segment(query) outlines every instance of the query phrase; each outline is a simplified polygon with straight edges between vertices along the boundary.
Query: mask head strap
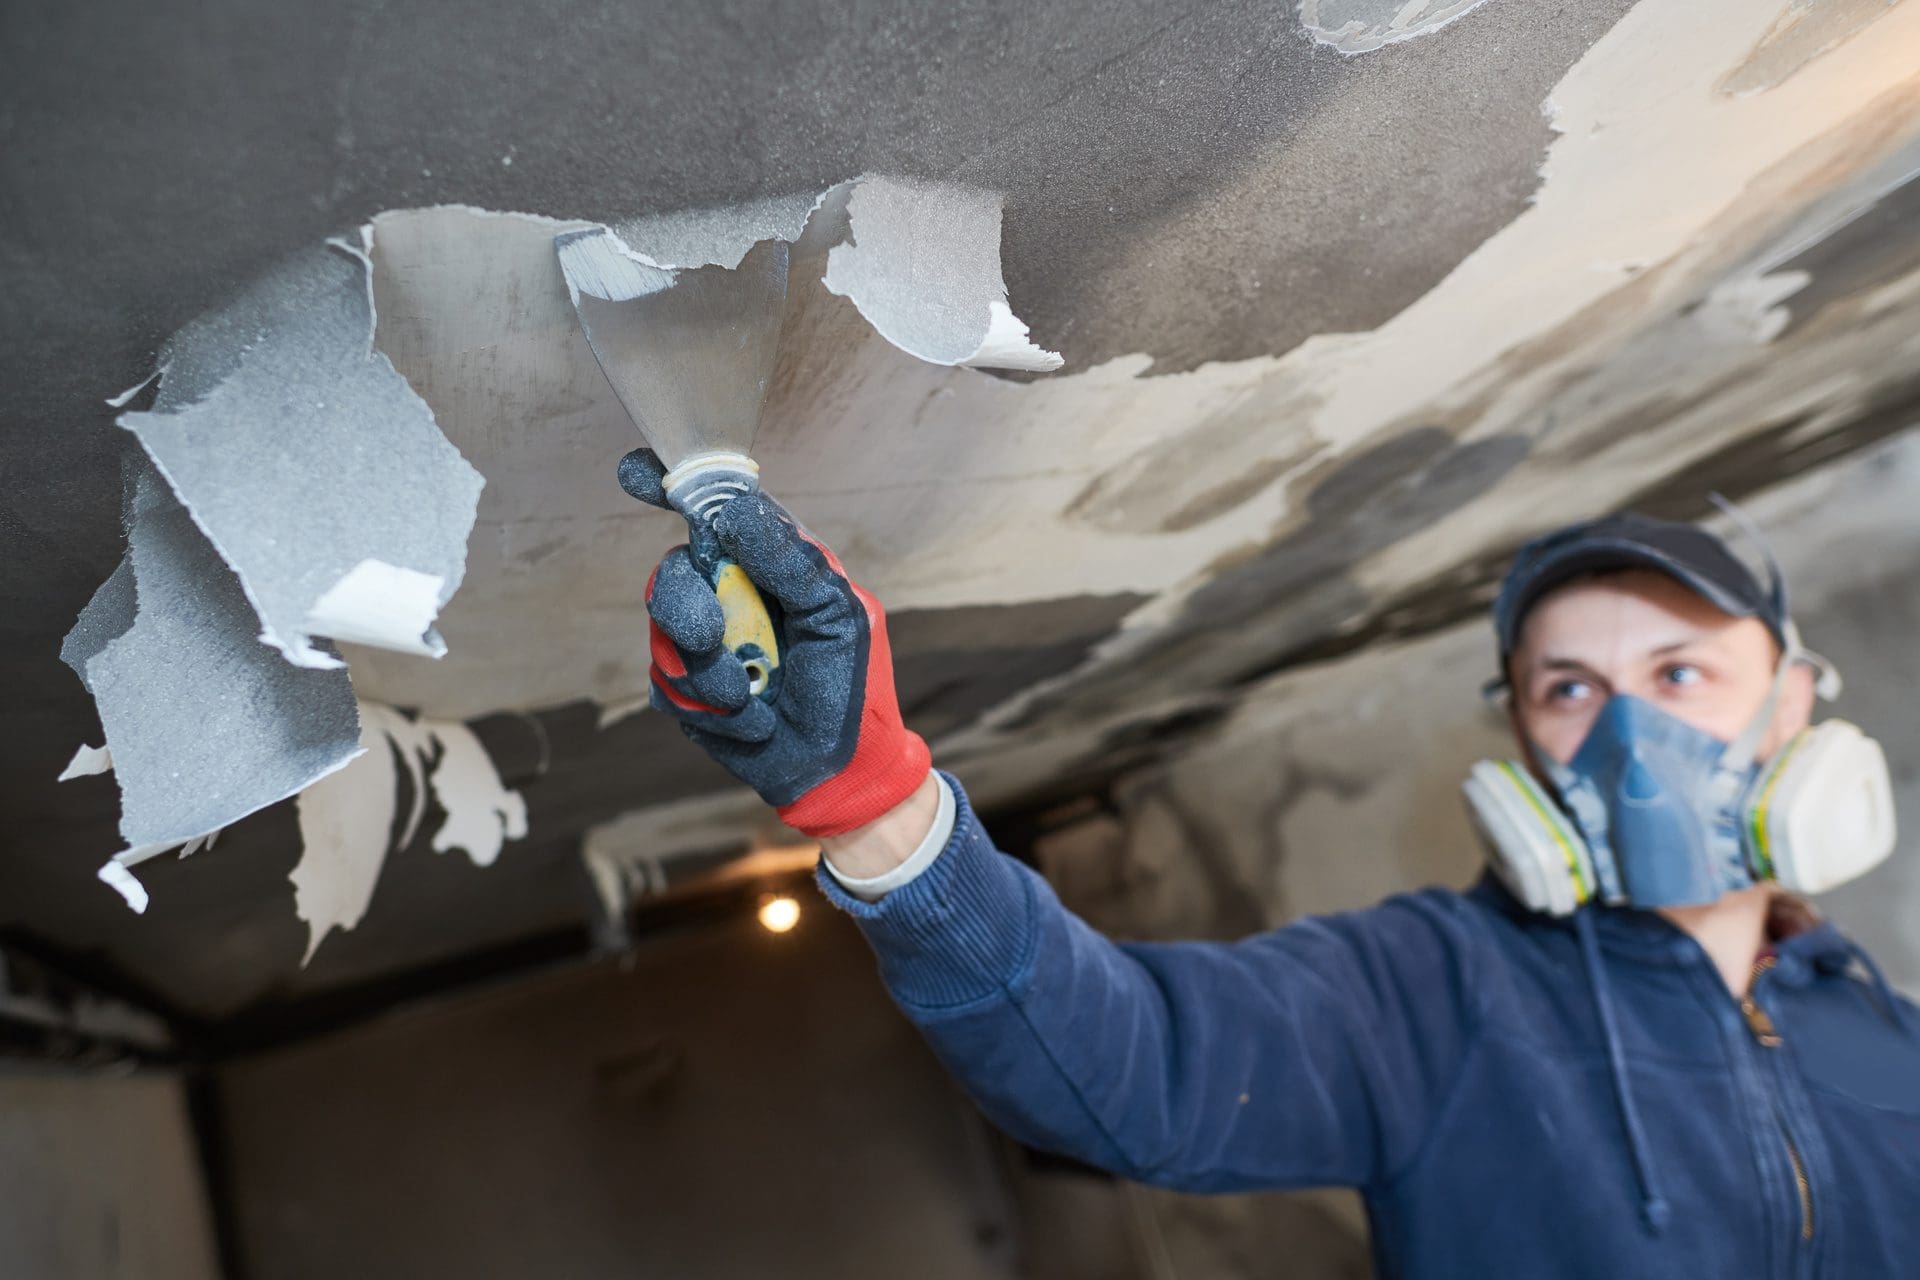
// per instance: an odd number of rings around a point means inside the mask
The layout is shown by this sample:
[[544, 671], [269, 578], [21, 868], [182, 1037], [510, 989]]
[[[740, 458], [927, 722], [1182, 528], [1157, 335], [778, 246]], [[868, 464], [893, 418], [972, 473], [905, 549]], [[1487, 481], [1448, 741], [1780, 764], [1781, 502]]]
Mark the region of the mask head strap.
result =
[[[1710, 499], [1738, 528], [1760, 556], [1768, 575], [1769, 606], [1782, 625], [1783, 668], [1794, 661], [1804, 662], [1816, 671], [1816, 693], [1824, 700], [1830, 701], [1838, 697], [1843, 687], [1841, 676], [1831, 662], [1801, 645], [1797, 629], [1789, 614], [1785, 577], [1769, 541], [1749, 514], [1717, 491], [1709, 494]], [[1777, 697], [1780, 680], [1776, 675], [1776, 686], [1764, 714], [1770, 718], [1773, 702]]]

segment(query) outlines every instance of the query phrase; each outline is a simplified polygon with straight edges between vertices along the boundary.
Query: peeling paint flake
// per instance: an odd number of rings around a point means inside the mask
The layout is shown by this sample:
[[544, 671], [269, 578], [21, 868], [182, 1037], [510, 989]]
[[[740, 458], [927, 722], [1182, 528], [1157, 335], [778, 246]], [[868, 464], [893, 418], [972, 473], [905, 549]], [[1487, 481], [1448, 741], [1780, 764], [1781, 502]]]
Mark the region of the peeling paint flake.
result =
[[712, 208], [680, 211], [627, 220], [610, 228], [625, 244], [638, 247], [654, 265], [664, 268], [684, 268], [711, 265], [736, 269], [754, 244], [766, 240], [797, 241], [824, 197], [810, 194], [768, 198]]
[[995, 192], [928, 181], [878, 177], [862, 179], [847, 201], [850, 240], [830, 250], [824, 284], [830, 291], [850, 299], [877, 331], [900, 348], [932, 364], [1047, 371], [1061, 368], [1063, 358], [1030, 342], [1026, 325], [1010, 311], [1000, 261], [1002, 197]]
[[95, 747], [83, 744], [77, 750], [69, 763], [58, 777], [57, 781], [68, 781], [79, 777], [97, 775], [112, 770], [112, 755], [105, 746]]
[[1430, 34], [1483, 5], [1487, 0], [1299, 0], [1300, 21], [1317, 42], [1331, 46], [1344, 55], [1352, 55], [1373, 51], [1391, 44]]
[[97, 871], [97, 878], [120, 894], [130, 908], [137, 914], [144, 913], [151, 900], [147, 890], [128, 868], [116, 860], [110, 860]]
[[91, 693], [93, 686], [87, 670], [88, 664], [114, 640], [125, 634], [134, 624], [137, 608], [132, 556], [126, 555], [96, 590], [82, 610], [60, 649], [62, 661], [71, 668]]
[[318, 634], [433, 656], [445, 652], [432, 620], [459, 583], [482, 479], [438, 430], [430, 410], [372, 344], [375, 323], [368, 256], [352, 245], [334, 240], [289, 258], [230, 304], [185, 326], [161, 350], [161, 384], [151, 410], [123, 414], [118, 422], [136, 435], [199, 526], [236, 574], [257, 615], [261, 638], [300, 667], [336, 667], [340, 659], [312, 642]]
[[[93, 692], [122, 795], [121, 833], [131, 851], [159, 851], [197, 838], [290, 795], [345, 764], [359, 749], [353, 700], [345, 671], [295, 668], [255, 639], [253, 610], [232, 570], [224, 563], [159, 477], [144, 467], [134, 479], [127, 575], [115, 572], [83, 613], [62, 653]], [[117, 636], [123, 612], [134, 601], [138, 609]]]

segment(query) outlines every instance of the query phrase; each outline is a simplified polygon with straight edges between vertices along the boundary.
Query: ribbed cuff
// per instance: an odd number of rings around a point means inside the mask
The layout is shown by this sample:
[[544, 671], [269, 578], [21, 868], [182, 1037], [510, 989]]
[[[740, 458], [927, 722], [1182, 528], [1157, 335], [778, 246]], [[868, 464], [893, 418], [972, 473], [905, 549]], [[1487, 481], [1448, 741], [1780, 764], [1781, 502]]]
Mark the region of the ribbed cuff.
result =
[[823, 865], [815, 875], [828, 899], [855, 918], [879, 958], [883, 979], [900, 1004], [928, 1010], [967, 1004], [996, 993], [1015, 983], [1028, 963], [1035, 934], [1034, 873], [994, 848], [955, 778], [941, 772], [955, 799], [954, 832], [937, 857], [915, 878], [875, 902], [862, 901], [837, 882]]

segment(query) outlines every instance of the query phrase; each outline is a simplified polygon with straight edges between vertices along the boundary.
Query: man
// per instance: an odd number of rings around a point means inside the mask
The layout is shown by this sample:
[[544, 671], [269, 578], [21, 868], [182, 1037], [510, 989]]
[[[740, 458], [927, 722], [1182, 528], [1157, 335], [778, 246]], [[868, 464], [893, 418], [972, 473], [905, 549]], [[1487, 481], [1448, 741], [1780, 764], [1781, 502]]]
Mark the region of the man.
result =
[[[785, 611], [784, 684], [772, 702], [748, 697], [741, 665], [720, 645], [720, 606], [682, 549], [667, 555], [650, 585], [656, 707], [823, 846], [822, 886], [870, 938], [890, 993], [987, 1113], [1017, 1138], [1156, 1185], [1201, 1191], [1346, 1184], [1364, 1194], [1380, 1273], [1391, 1276], [1920, 1276], [1920, 1012], [1890, 991], [1868, 957], [1778, 883], [1820, 888], [1873, 862], [1891, 838], [1879, 751], [1842, 722], [1807, 735], [1820, 661], [1799, 648], [1780, 589], [1765, 591], [1718, 539], [1693, 527], [1628, 516], [1573, 527], [1523, 548], [1495, 607], [1504, 681], [1522, 760], [1478, 768], [1468, 791], [1499, 870], [1463, 894], [1431, 888], [1346, 915], [1306, 919], [1237, 943], [1113, 944], [1064, 909], [1041, 877], [993, 848], [952, 777], [930, 773], [926, 746], [900, 723], [880, 607], [768, 497], [749, 493], [713, 520], [722, 546]], [[623, 461], [622, 482], [636, 497], [662, 505], [659, 463], [642, 451]]]

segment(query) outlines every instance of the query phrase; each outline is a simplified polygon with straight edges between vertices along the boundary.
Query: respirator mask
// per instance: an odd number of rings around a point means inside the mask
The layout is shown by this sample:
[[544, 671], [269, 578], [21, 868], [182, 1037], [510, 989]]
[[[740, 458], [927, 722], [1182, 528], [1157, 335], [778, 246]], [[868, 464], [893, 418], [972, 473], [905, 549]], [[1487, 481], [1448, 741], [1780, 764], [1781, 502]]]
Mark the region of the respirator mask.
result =
[[1803, 894], [1823, 892], [1867, 872], [1890, 855], [1895, 839], [1891, 781], [1882, 749], [1851, 722], [1833, 719], [1802, 731], [1761, 764], [1754, 759], [1793, 664], [1804, 661], [1820, 672], [1817, 691], [1829, 700], [1839, 692], [1838, 672], [1802, 647], [1785, 613], [1784, 587], [1769, 555], [1773, 589], [1766, 596], [1712, 534], [1686, 526], [1629, 515], [1573, 527], [1523, 549], [1495, 607], [1503, 654], [1512, 652], [1523, 611], [1547, 589], [1587, 568], [1644, 565], [1667, 571], [1731, 614], [1762, 615], [1781, 642], [1782, 654], [1764, 704], [1738, 736], [1726, 742], [1631, 694], [1610, 697], [1572, 758], [1563, 765], [1529, 742], [1537, 772], [1516, 760], [1484, 760], [1473, 766], [1463, 788], [1470, 815], [1487, 846], [1495, 875], [1532, 910], [1564, 916], [1590, 901], [1647, 908], [1708, 904], [1726, 892], [1769, 880]]

